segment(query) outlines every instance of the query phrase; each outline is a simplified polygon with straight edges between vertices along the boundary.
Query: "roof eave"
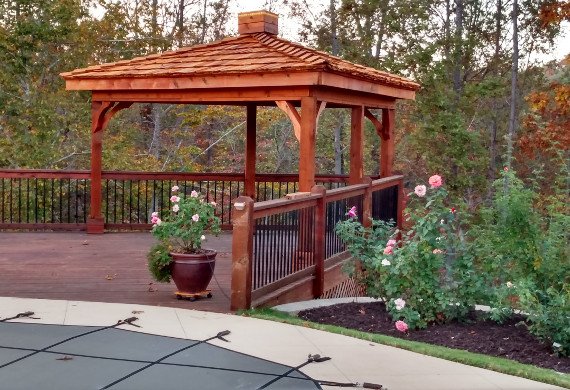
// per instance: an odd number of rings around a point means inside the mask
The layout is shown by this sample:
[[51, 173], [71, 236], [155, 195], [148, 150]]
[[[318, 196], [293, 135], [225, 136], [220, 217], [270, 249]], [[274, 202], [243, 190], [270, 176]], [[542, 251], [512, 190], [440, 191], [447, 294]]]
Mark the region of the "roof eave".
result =
[[415, 91], [400, 87], [370, 80], [366, 80], [332, 72], [322, 71], [305, 72], [254, 73], [244, 74], [176, 76], [160, 77], [92, 78], [82, 77], [75, 75], [71, 77], [65, 77], [67, 90], [115, 91], [172, 90], [215, 89], [238, 88], [265, 88], [295, 86], [324, 86], [385, 96], [401, 99], [415, 99]]

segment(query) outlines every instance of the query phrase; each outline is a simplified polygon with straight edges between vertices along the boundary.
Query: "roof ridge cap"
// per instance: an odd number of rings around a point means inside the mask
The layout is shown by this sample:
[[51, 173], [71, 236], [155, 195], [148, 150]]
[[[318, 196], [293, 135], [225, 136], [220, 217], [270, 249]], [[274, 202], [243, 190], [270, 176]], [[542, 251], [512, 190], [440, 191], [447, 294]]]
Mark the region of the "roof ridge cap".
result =
[[[403, 83], [412, 85], [413, 84], [420, 86], [417, 82], [408, 78], [382, 70], [349, 61], [340, 57], [331, 54], [326, 52], [307, 47], [297, 43], [286, 40], [282, 38], [263, 33], [252, 34], [259, 42], [293, 58], [300, 59], [313, 65], [321, 65], [327, 69], [341, 71], [343, 70], [338, 66], [347, 65], [353, 66], [365, 72], [372, 71], [376, 73], [380, 76], [388, 78], [399, 84]], [[298, 55], [292, 55], [280, 49], [273, 47], [279, 43], [284, 43], [295, 47], [303, 51], [307, 55], [309, 54], [318, 56], [321, 60], [317, 62], [312, 61], [308, 61], [304, 58]]]
[[[297, 60], [301, 60], [311, 65], [316, 66], [321, 65], [327, 67], [329, 66], [328, 61], [321, 53], [313, 49], [307, 48], [302, 45], [265, 33], [257, 33], [251, 35], [262, 44], [269, 47], [274, 50], [286, 55]], [[302, 54], [293, 55], [282, 48], [277, 48], [277, 46], [281, 44], [285, 44], [293, 47], [297, 50], [301, 50]], [[307, 55], [316, 55], [320, 58], [316, 61], [307, 61]]]

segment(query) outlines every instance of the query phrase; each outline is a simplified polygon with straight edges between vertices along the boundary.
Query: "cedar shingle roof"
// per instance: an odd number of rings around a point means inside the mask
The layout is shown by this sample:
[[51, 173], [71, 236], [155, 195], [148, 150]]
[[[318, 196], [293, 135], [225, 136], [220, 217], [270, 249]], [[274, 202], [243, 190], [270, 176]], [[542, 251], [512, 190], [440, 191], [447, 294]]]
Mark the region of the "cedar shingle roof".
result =
[[326, 53], [307, 48], [267, 33], [258, 33], [254, 34], [246, 34], [203, 45], [199, 45], [133, 59], [87, 67], [61, 74], [66, 80], [89, 79], [101, 79], [212, 76], [222, 75], [320, 71], [333, 73], [401, 89], [415, 91], [419, 89], [419, 84], [405, 78], [371, 68], [351, 63]]

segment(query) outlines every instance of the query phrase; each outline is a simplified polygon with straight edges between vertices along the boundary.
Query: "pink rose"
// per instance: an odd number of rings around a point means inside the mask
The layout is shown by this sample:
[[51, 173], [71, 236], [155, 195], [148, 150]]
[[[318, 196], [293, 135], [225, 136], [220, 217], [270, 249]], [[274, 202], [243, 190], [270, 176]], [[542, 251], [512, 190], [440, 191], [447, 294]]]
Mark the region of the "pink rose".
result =
[[159, 219], [158, 216], [153, 216], [151, 220], [152, 225], [153, 224], [156, 224]]
[[196, 198], [194, 197], [198, 197], [198, 192], [194, 190], [193, 190], [190, 195], [190, 196]]
[[437, 188], [441, 186], [442, 184], [442, 180], [441, 176], [437, 175], [433, 175], [428, 179], [429, 185], [430, 183], [431, 188]]
[[408, 326], [404, 321], [398, 320], [397, 322], [396, 320], [395, 326], [397, 330], [404, 333], [408, 331]]
[[191, 217], [194, 222], [198, 222], [199, 218], [199, 215], [197, 214], [195, 214]]
[[396, 244], [397, 243], [396, 240], [392, 239], [388, 240], [388, 241], [386, 245], [389, 246], [394, 247]]
[[153, 217], [158, 217], [158, 212], [154, 212], [151, 214], [151, 217], [155, 218]]
[[172, 209], [174, 213], [175, 212], [178, 212], [180, 209], [178, 204], [175, 204]]
[[426, 193], [426, 186], [424, 185], [419, 185], [415, 187], [414, 191], [416, 195], [420, 197], [424, 197]]
[[176, 185], [172, 187], [171, 190], [172, 192], [176, 192], [179, 191], [179, 186]]
[[393, 247], [391, 246], [386, 246], [383, 253], [386, 255], [393, 254]]
[[444, 252], [440, 249], [434, 249], [433, 252], [433, 254], [441, 254]]
[[347, 215], [351, 218], [355, 218], [357, 215], [356, 210], [356, 206], [354, 206], [348, 211]]
[[172, 197], [171, 195], [170, 201], [174, 203], [178, 202], [180, 201], [180, 197], [173, 195]]

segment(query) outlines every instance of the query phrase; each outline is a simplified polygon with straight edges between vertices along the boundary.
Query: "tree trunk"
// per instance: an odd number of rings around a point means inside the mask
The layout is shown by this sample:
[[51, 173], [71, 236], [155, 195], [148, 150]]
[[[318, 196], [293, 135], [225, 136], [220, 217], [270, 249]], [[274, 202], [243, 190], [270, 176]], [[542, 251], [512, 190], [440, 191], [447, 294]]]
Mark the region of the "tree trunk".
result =
[[177, 38], [178, 48], [183, 47], [184, 35], [184, 18], [185, 0], [179, 0], [178, 7], [177, 31]]
[[[498, 128], [498, 121], [497, 114], [499, 111], [499, 103], [496, 98], [493, 101], [493, 110], [492, 121], [490, 129], [490, 135], [489, 152], [490, 158], [488, 175], [489, 185], [488, 198], [490, 199], [493, 193], [493, 188], [492, 184], [496, 177], [497, 138]], [[502, 0], [497, 0], [497, 3], [495, 19], [495, 25], [496, 29], [494, 47], [495, 45], [493, 60], [493, 65], [492, 74], [496, 77], [500, 76], [499, 68], [500, 54], [500, 42], [502, 29], [501, 25], [502, 15]]]
[[162, 120], [162, 116], [161, 107], [156, 104], [151, 104], [152, 115], [153, 121], [153, 132], [151, 144], [150, 154], [154, 156], [158, 159], [160, 158], [161, 150], [161, 140]]
[[514, 138], [516, 133], [517, 111], [517, 104], [518, 90], [517, 86], [518, 72], [518, 59], [519, 55], [518, 40], [518, 0], [513, 0], [512, 24], [513, 30], [512, 68], [511, 73], [511, 92], [510, 113], [507, 143], [507, 167], [511, 167], [513, 155], [513, 150]]
[[207, 6], [207, 0], [204, 0], [204, 4], [203, 9], [202, 18], [201, 22], [202, 26], [201, 37], [200, 42], [202, 45], [205, 41], [206, 31], [206, 26]]
[[[334, 129], [334, 143], [333, 147], [334, 151], [334, 160], [335, 162], [334, 173], [338, 175], [343, 174], [344, 159], [342, 146], [343, 130], [343, 126], [340, 122]], [[330, 16], [331, 38], [332, 55], [339, 56], [339, 46], [337, 32], [337, 17], [335, 7], [335, 0], [330, 0], [330, 6], [329, 10]]]
[[454, 63], [453, 76], [453, 87], [457, 97], [461, 95], [462, 86], [461, 77], [461, 63], [463, 27], [464, 5], [462, 0], [456, 0], [455, 21]]

